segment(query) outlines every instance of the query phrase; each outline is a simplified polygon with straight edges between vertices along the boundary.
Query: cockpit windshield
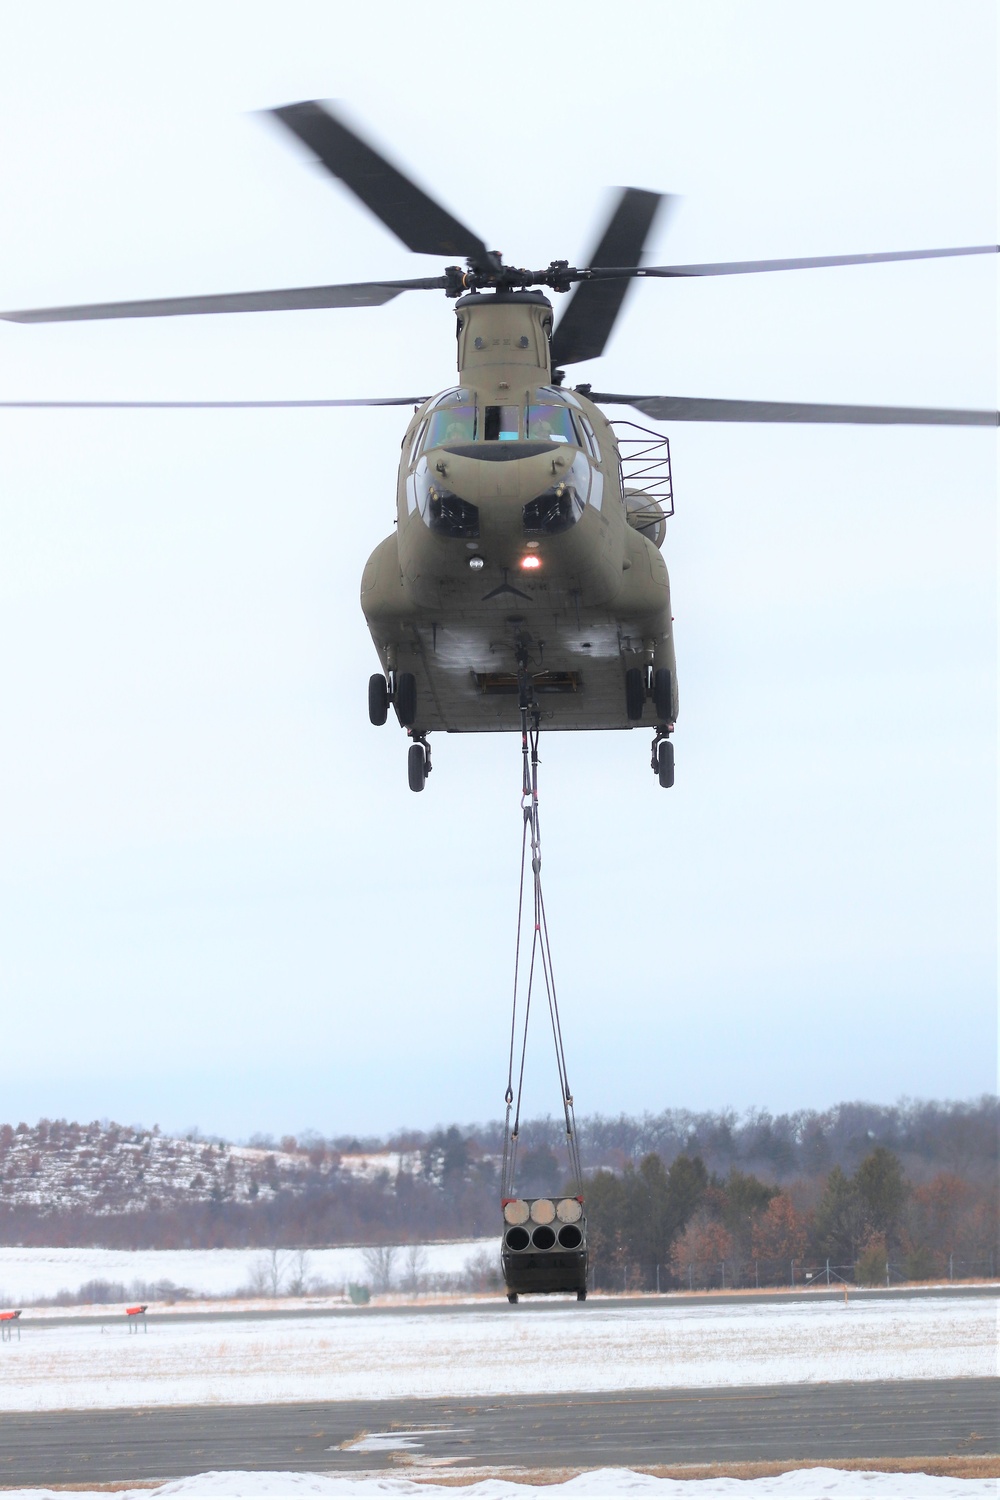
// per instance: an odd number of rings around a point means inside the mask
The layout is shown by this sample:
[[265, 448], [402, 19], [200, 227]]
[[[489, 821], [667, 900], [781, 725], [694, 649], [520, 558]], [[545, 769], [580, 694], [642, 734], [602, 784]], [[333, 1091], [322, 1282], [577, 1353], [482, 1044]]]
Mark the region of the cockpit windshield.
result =
[[534, 399], [527, 405], [504, 404], [477, 406], [472, 392], [466, 389], [457, 389], [442, 394], [429, 414], [420, 447], [422, 452], [444, 445], [503, 442], [516, 442], [521, 438], [530, 442], [551, 442], [583, 447], [584, 443], [570, 407], [555, 388], [542, 387], [533, 393]]
[[451, 443], [468, 443], [476, 440], [476, 409], [473, 404], [452, 406], [434, 411], [430, 417], [425, 438], [424, 447], [428, 449]]
[[562, 443], [579, 444], [574, 430], [572, 416], [567, 406], [553, 404], [528, 405], [527, 415], [526, 438], [533, 441], [546, 440]]

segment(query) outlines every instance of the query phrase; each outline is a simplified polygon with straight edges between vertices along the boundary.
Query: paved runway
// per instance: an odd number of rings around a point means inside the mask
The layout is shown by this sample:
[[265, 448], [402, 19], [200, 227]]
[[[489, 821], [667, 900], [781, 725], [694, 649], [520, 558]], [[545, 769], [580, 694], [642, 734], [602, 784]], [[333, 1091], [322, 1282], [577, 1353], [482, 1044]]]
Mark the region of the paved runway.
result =
[[1000, 1451], [1000, 1378], [602, 1393], [492, 1398], [474, 1401], [422, 1400], [0, 1414], [0, 1486], [171, 1479], [212, 1469], [264, 1469], [341, 1472], [397, 1467], [399, 1460], [450, 1460], [460, 1466], [592, 1467], [758, 1460], [832, 1459], [992, 1454]]
[[[441, 1317], [466, 1316], [469, 1311], [503, 1317], [524, 1317], [560, 1306], [573, 1316], [585, 1315], [588, 1307], [621, 1305], [625, 1307], [706, 1306], [730, 1306], [736, 1303], [777, 1304], [843, 1300], [843, 1288], [826, 1290], [819, 1287], [799, 1290], [714, 1292], [650, 1295], [631, 1297], [596, 1295], [582, 1305], [571, 1299], [538, 1297], [511, 1307], [502, 1295], [475, 1301], [401, 1303], [388, 1306], [380, 1303], [359, 1307], [341, 1305], [312, 1307], [299, 1305], [275, 1308], [228, 1309], [223, 1302], [216, 1308], [185, 1310], [182, 1303], [170, 1309], [160, 1308], [148, 1315], [149, 1324], [164, 1322], [189, 1323], [211, 1321], [267, 1321], [306, 1318], [411, 1317], [415, 1315]], [[997, 1298], [1000, 1285], [996, 1283], [889, 1289], [849, 1288], [850, 1298], [859, 1301], [940, 1298]], [[44, 1327], [93, 1326], [93, 1314], [68, 1313], [37, 1318]], [[120, 1303], [108, 1308], [106, 1321], [124, 1321]], [[21, 1319], [25, 1330], [33, 1320], [30, 1308]]]

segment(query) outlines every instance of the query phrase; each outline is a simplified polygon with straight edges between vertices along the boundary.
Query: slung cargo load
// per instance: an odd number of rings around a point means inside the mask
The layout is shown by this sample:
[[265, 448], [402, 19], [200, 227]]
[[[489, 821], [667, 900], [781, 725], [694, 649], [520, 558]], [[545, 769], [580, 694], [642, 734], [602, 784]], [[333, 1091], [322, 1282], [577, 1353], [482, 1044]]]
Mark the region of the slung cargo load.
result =
[[509, 1301], [516, 1302], [521, 1293], [551, 1294], [556, 1293], [575, 1293], [579, 1301], [586, 1300], [588, 1263], [586, 1222], [583, 1197], [507, 1199], [503, 1202], [504, 1228], [501, 1261]]

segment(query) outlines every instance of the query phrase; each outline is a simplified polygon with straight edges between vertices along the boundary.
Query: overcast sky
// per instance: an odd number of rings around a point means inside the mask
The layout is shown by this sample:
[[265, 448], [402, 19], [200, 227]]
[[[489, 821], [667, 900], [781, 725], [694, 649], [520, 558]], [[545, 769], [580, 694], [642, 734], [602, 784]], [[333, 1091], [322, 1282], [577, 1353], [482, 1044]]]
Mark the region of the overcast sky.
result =
[[[255, 1130], [377, 1131], [502, 1112], [520, 832], [517, 738], [439, 736], [426, 793], [408, 793], [402, 730], [368, 725], [365, 680], [378, 665], [356, 597], [365, 558], [392, 526], [402, 410], [347, 412], [0, 413], [0, 944], [5, 1118], [109, 1117], [244, 1136]], [[661, 792], [649, 770], [649, 732], [551, 736], [542, 765], [546, 892], [577, 1110], [821, 1107], [845, 1098], [966, 1097], [995, 1088], [995, 431], [670, 426], [677, 512], [668, 532], [681, 698], [675, 789]], [[5, 227], [0, 306], [30, 306], [439, 273], [439, 262], [410, 254], [256, 110], [302, 98], [339, 98], [366, 131], [515, 264], [584, 259], [615, 183], [681, 194], [652, 251], [655, 262], [816, 255], [996, 241], [996, 15], [991, 3], [594, 1], [485, 14], [441, 4], [16, 4], [6, 0], [0, 63], [0, 190]], [[573, 372], [603, 388], [658, 394], [996, 407], [996, 266], [987, 258], [642, 285], [634, 290], [606, 356]], [[433, 392], [454, 379], [453, 311], [429, 292], [378, 309], [0, 328], [0, 398], [318, 397]], [[537, 1032], [529, 1079], [532, 1113], [559, 1104], [548, 1041]]]

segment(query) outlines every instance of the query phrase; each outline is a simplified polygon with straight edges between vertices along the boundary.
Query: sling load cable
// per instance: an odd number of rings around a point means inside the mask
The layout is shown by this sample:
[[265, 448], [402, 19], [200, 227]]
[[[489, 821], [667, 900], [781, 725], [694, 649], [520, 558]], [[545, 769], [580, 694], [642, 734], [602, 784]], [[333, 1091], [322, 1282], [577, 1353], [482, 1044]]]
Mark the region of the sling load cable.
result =
[[[520, 660], [519, 675], [522, 752], [522, 845], [513, 997], [502, 1171], [502, 1199], [513, 1198], [531, 1002], [536, 968], [539, 962], [545, 987], [554, 1043], [571, 1173], [576, 1183], [582, 1187], [582, 1171], [577, 1137], [573, 1096], [569, 1084], [542, 887], [538, 787], [539, 710], [531, 705], [531, 690], [524, 660]], [[513, 1082], [521, 965], [525, 874], [530, 839], [533, 894], [533, 934], [524, 1003], [524, 1016], [516, 1098]], [[529, 713], [533, 724], [529, 729]]]

